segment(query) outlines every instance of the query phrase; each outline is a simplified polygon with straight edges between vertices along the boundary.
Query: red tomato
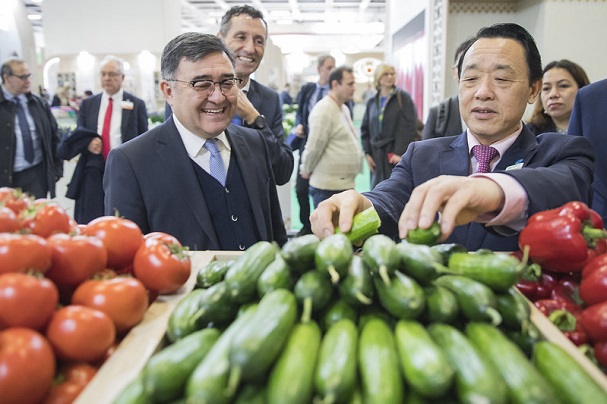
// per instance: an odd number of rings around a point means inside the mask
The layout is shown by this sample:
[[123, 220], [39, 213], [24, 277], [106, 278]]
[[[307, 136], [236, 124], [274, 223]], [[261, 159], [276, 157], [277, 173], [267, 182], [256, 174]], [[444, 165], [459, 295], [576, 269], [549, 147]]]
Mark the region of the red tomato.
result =
[[175, 244], [181, 246], [181, 244], [177, 238], [167, 233], [161, 232], [152, 232], [145, 235], [144, 236], [144, 240], [154, 239], [163, 241], [170, 244]]
[[95, 237], [80, 235], [56, 234], [49, 237], [47, 241], [52, 251], [51, 262], [51, 266], [45, 275], [59, 285], [70, 286], [76, 286], [92, 276], [106, 268], [107, 260], [107, 251], [103, 242]]
[[62, 308], [54, 312], [47, 328], [46, 334], [58, 358], [72, 360], [91, 362], [101, 358], [113, 343], [116, 335], [115, 327], [110, 317], [106, 314], [98, 310], [83, 306], [71, 305]]
[[0, 328], [17, 327], [23, 327], [41, 330], [47, 323], [57, 306], [59, 297], [58, 291], [55, 285], [47, 279], [41, 279], [27, 274], [17, 273], [0, 274]]
[[89, 280], [81, 284], [75, 291], [72, 297], [72, 304], [90, 307], [104, 312], [112, 319], [115, 325], [117, 334], [128, 330], [141, 321], [148, 307], [148, 298], [146, 289], [140, 281], [134, 278], [128, 277], [117, 277], [117, 278], [102, 280]]
[[24, 193], [19, 189], [15, 189], [7, 187], [2, 187], [0, 190], [0, 203], [12, 210], [18, 215], [19, 215], [21, 211], [25, 210], [33, 204], [33, 200], [28, 194]]
[[46, 200], [36, 201], [33, 207], [25, 211], [22, 211], [20, 216], [23, 229], [29, 229], [32, 233], [45, 238], [56, 233], [69, 233], [71, 229], [70, 217], [64, 209], [56, 203]]
[[44, 238], [35, 235], [31, 235], [4, 233], [0, 233], [0, 273], [19, 272], [26, 272], [30, 270], [41, 272], [46, 272], [51, 264], [51, 249]]
[[138, 251], [133, 262], [133, 272], [136, 278], [142, 281], [145, 287], [160, 294], [165, 294], [174, 292], [184, 285], [190, 276], [191, 268], [191, 262], [186, 250], [179, 244], [173, 244], [165, 242], [160, 239], [151, 238], [145, 241]]
[[0, 232], [4, 232], [11, 233], [19, 231], [21, 229], [21, 225], [17, 215], [13, 210], [5, 206], [0, 206]]
[[50, 344], [41, 334], [33, 330], [25, 328], [11, 328], [0, 332], [0, 401], [4, 404], [15, 404], [37, 403], [41, 401], [51, 386], [55, 372], [55, 358]]
[[61, 383], [54, 385], [51, 389], [44, 402], [44, 404], [68, 404], [74, 402], [78, 396], [94, 376], [96, 373], [97, 369], [91, 365], [85, 362], [73, 362], [65, 365], [59, 372], [63, 381]]
[[96, 237], [102, 240], [106, 247], [108, 254], [108, 259], [107, 266], [112, 269], [120, 270], [131, 264], [138, 248], [143, 244], [143, 236], [141, 231], [135, 223], [127, 219], [111, 216], [104, 216], [93, 220], [89, 223], [83, 231], [83, 234]]

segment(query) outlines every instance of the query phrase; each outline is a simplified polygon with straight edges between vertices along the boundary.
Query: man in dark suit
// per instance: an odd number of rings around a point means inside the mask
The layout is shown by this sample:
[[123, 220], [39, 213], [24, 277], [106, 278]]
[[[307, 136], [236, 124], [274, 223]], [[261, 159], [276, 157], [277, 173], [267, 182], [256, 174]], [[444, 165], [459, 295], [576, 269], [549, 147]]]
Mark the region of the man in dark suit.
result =
[[161, 60], [161, 90], [174, 112], [168, 120], [139, 137], [112, 150], [109, 155], [104, 180], [106, 214], [112, 214], [117, 210], [120, 215], [137, 223], [144, 233], [162, 231], [173, 235], [193, 250], [243, 250], [260, 240], [275, 241], [282, 245], [287, 239], [271, 163], [271, 157], [262, 131], [230, 124], [237, 109], [238, 86], [234, 68], [234, 55], [218, 37], [212, 35], [197, 33], [185, 33], [171, 40], [164, 48]]
[[[456, 95], [445, 100], [437, 106], [431, 107], [428, 113], [427, 119], [422, 132], [422, 139], [427, 139], [432, 138], [459, 135], [464, 129], [459, 109], [459, 97]], [[452, 68], [452, 75], [454, 80], [458, 82], [458, 63], [460, 58], [463, 53], [472, 43], [472, 37], [459, 45], [456, 51]]]
[[277, 185], [286, 184], [290, 180], [294, 166], [294, 161], [291, 147], [285, 143], [286, 138], [282, 124], [282, 108], [278, 94], [268, 87], [254, 80], [250, 77], [257, 69], [264, 55], [267, 36], [267, 24], [261, 12], [250, 6], [245, 5], [231, 7], [222, 18], [218, 36], [236, 56], [235, 68], [237, 77], [243, 80], [239, 85], [237, 112], [233, 123], [242, 126], [256, 129], [261, 131], [265, 138], [272, 158], [272, 165]]
[[81, 154], [65, 196], [75, 200], [74, 219], [79, 223], [85, 224], [96, 218], [104, 215], [104, 196], [102, 182], [106, 159], [110, 149], [128, 141], [148, 130], [147, 110], [144, 101], [123, 90], [122, 85], [124, 78], [124, 62], [115, 56], [107, 56], [101, 63], [101, 81], [103, 92], [83, 100], [78, 113], [77, 128], [72, 135], [63, 140], [58, 150], [64, 159], [70, 159]]
[[326, 237], [339, 224], [341, 231], [350, 231], [353, 214], [371, 206], [375, 207], [382, 221], [380, 232], [395, 238], [405, 238], [409, 230], [417, 228], [428, 228], [439, 214], [443, 241], [462, 244], [471, 250], [486, 248], [499, 251], [518, 250], [518, 233], [524, 226], [529, 216], [540, 211], [557, 207], [572, 200], [591, 201], [594, 153], [588, 141], [581, 137], [549, 133], [534, 137], [521, 120], [527, 104], [535, 102], [541, 88], [542, 70], [541, 59], [533, 38], [525, 29], [515, 24], [497, 24], [480, 30], [459, 63], [460, 81], [459, 89], [460, 109], [468, 130], [458, 136], [433, 139], [412, 143], [390, 177], [373, 190], [362, 195], [350, 190], [336, 195], [319, 205], [311, 217], [312, 227], [317, 236]]
[[55, 197], [55, 182], [63, 176], [63, 161], [57, 155], [57, 146], [60, 139], [56, 122], [46, 101], [32, 93], [30, 88], [32, 75], [26, 62], [22, 59], [12, 58], [4, 62], [1, 67], [2, 89], [0, 93], [0, 168], [0, 187], [19, 188], [37, 198]]
[[593, 184], [594, 196], [592, 204], [592, 208], [598, 212], [602, 217], [604, 222], [607, 223], [607, 140], [606, 132], [607, 120], [604, 116], [607, 110], [607, 78], [584, 87], [578, 91], [569, 122], [568, 134], [582, 136], [589, 140], [593, 147], [596, 156], [602, 156], [595, 161], [595, 175]]
[[329, 90], [329, 76], [331, 72], [335, 67], [335, 58], [329, 55], [320, 55], [317, 59], [317, 69], [319, 77], [318, 82], [314, 83], [307, 83], [301, 87], [297, 97], [298, 109], [296, 113], [295, 127], [293, 131], [295, 135], [292, 145], [293, 149], [299, 150], [300, 154], [300, 158], [298, 162], [296, 182], [296, 194], [299, 206], [300, 214], [300, 220], [303, 226], [297, 235], [299, 236], [312, 233], [309, 216], [311, 211], [309, 197], [309, 179], [302, 177], [300, 172], [301, 160], [301, 156], [305, 147], [309, 130], [309, 126], [308, 117], [315, 104], [327, 94]]

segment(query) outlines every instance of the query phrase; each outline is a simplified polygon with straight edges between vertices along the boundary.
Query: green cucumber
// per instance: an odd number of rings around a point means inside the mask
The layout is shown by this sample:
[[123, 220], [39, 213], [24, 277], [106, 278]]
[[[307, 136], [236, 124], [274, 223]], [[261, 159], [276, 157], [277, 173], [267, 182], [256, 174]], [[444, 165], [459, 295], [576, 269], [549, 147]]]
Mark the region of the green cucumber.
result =
[[200, 269], [197, 275], [196, 282], [196, 286], [200, 288], [207, 288], [217, 283], [222, 282], [229, 268], [235, 260], [231, 260], [215, 260], [204, 266]]
[[429, 323], [437, 322], [453, 324], [457, 320], [459, 313], [459, 304], [456, 296], [446, 288], [437, 285], [425, 288], [426, 304], [422, 318]]
[[298, 274], [300, 274], [314, 268], [315, 262], [315, 252], [321, 240], [314, 234], [309, 234], [294, 238], [292, 238], [283, 245], [281, 253], [284, 259], [292, 270]]
[[320, 402], [324, 404], [339, 403], [347, 401], [352, 395], [357, 384], [357, 352], [358, 330], [354, 322], [345, 318], [331, 326], [323, 337], [320, 347], [314, 381], [315, 390], [320, 397]]
[[559, 346], [549, 341], [537, 342], [533, 350], [533, 361], [537, 369], [554, 388], [563, 403], [571, 404], [584, 403], [603, 404], [607, 403], [607, 392], [596, 383], [576, 360], [571, 357], [569, 353]]
[[333, 292], [330, 280], [323, 274], [313, 270], [304, 273], [296, 283], [294, 289], [294, 293], [297, 300], [303, 308], [302, 313], [302, 322], [306, 322], [311, 318], [312, 312], [318, 312], [324, 308], [331, 300]]
[[367, 322], [361, 332], [358, 349], [358, 365], [364, 403], [402, 404], [404, 396], [404, 386], [399, 367], [396, 348], [393, 333], [385, 322], [377, 318], [373, 318]]
[[164, 403], [181, 398], [184, 394], [184, 390], [188, 379], [198, 364], [206, 355], [220, 336], [220, 332], [212, 327], [203, 330], [197, 331], [162, 349], [151, 357], [143, 370], [143, 384], [147, 396], [152, 398], [153, 402]]
[[533, 352], [533, 348], [535, 344], [541, 341], [545, 340], [545, 338], [539, 329], [535, 326], [533, 322], [529, 322], [527, 328], [523, 331], [516, 331], [505, 329], [504, 332], [509, 339], [513, 342], [524, 352], [527, 357], [531, 357]]
[[267, 404], [267, 395], [266, 386], [257, 384], [245, 384], [240, 390], [234, 401], [234, 404]]
[[321, 330], [314, 320], [309, 322], [296, 324], [291, 331], [284, 349], [280, 355], [270, 374], [267, 385], [267, 403], [272, 404], [288, 403], [293, 404], [306, 404], [310, 403], [313, 395], [314, 373], [321, 340]]
[[[353, 216], [351, 230], [345, 233], [342, 233], [346, 235], [352, 244], [357, 244], [365, 240], [378, 232], [378, 230], [381, 225], [381, 221], [379, 215], [373, 207], [370, 207], [358, 213]], [[335, 233], [341, 233], [339, 227], [335, 227]]]
[[490, 361], [500, 374], [508, 387], [509, 402], [514, 403], [560, 403], [559, 397], [551, 386], [525, 355], [522, 350], [505, 336], [500, 330], [486, 323], [471, 322], [466, 325], [465, 333], [471, 341]]
[[198, 310], [192, 315], [191, 320], [197, 324], [197, 329], [201, 329], [211, 325], [215, 326], [227, 324], [233, 320], [239, 308], [231, 299], [226, 283], [222, 281], [204, 290], [199, 299]]
[[396, 247], [400, 257], [400, 267], [402, 272], [418, 281], [421, 285], [426, 286], [430, 285], [433, 280], [439, 275], [436, 269], [436, 264], [442, 264], [442, 255], [427, 245], [407, 243], [403, 242], [398, 244]]
[[357, 323], [358, 319], [358, 312], [353, 308], [344, 300], [340, 299], [336, 299], [327, 306], [323, 312], [321, 316], [321, 322], [322, 330], [326, 331], [333, 325], [338, 322], [344, 319], [348, 319], [354, 323]]
[[374, 293], [374, 288], [372, 279], [370, 273], [367, 268], [366, 268], [360, 255], [354, 255], [351, 260], [347, 275], [340, 282], [338, 288], [341, 298], [354, 307], [361, 307], [371, 304]]
[[333, 234], [321, 241], [318, 246], [315, 252], [315, 262], [316, 270], [329, 275], [332, 283], [337, 284], [341, 278], [346, 276], [353, 254], [352, 244], [348, 238], [342, 234]]
[[467, 253], [468, 251], [466, 247], [462, 245], [455, 243], [449, 243], [445, 244], [437, 244], [430, 247], [433, 251], [437, 252], [441, 255], [442, 259], [442, 264], [446, 266], [448, 263], [450, 256], [456, 252], [461, 253]]
[[188, 294], [179, 301], [169, 316], [166, 335], [169, 341], [174, 342], [200, 329], [192, 318], [199, 309], [200, 297], [205, 293], [206, 289], [195, 289]]
[[418, 393], [427, 398], [437, 398], [443, 396], [451, 388], [454, 377], [454, 371], [445, 356], [423, 326], [415, 321], [400, 320], [396, 325], [395, 332], [395, 337], [397, 349], [404, 376], [410, 387]]
[[443, 275], [435, 280], [434, 284], [448, 289], [456, 295], [462, 314], [468, 319], [472, 321], [488, 321], [495, 325], [499, 325], [502, 320], [501, 316], [497, 310], [497, 304], [495, 295], [492, 289], [480, 282], [464, 276], [454, 275]]
[[490, 362], [468, 339], [464, 334], [454, 327], [446, 324], [434, 323], [427, 328], [430, 335], [443, 352], [455, 373], [456, 394], [461, 403], [481, 403], [504, 404], [508, 402], [506, 385], [497, 371]]
[[405, 240], [409, 243], [414, 244], [431, 246], [437, 243], [441, 236], [441, 227], [438, 222], [434, 222], [430, 227], [426, 228], [422, 228], [418, 227], [408, 232]]
[[291, 290], [293, 288], [295, 281], [288, 265], [281, 254], [276, 254], [275, 260], [262, 272], [257, 281], [257, 291], [260, 298], [261, 298], [270, 291], [282, 288]]
[[228, 395], [227, 387], [230, 369], [229, 355], [231, 342], [235, 334], [248, 325], [257, 309], [258, 305], [251, 305], [234, 320], [222, 334], [205, 357], [196, 367], [187, 382], [185, 391], [188, 402], [192, 403], [225, 404], [231, 401], [232, 395]]
[[151, 398], [147, 395], [146, 395], [143, 383], [143, 375], [140, 373], [137, 377], [128, 383], [124, 388], [112, 402], [114, 404], [148, 404], [152, 403]]
[[231, 266], [227, 272], [224, 280], [228, 289], [230, 297], [234, 302], [241, 303], [246, 303], [253, 300], [256, 296], [257, 292], [257, 280], [266, 267], [272, 263], [280, 249], [276, 244], [265, 241], [259, 241], [247, 249]]
[[421, 286], [414, 280], [398, 271], [397, 270], [389, 285], [379, 278], [374, 279], [376, 290], [381, 305], [388, 312], [399, 319], [414, 319], [420, 316], [424, 310], [425, 306], [425, 295]]
[[521, 276], [523, 267], [518, 259], [509, 254], [488, 252], [478, 252], [474, 253], [455, 253], [450, 256], [446, 273], [465, 276], [471, 278], [488, 286], [493, 290], [497, 292], [505, 292], [517, 283]]
[[528, 328], [531, 321], [530, 316], [531, 311], [529, 303], [525, 297], [512, 286], [505, 294], [497, 294], [496, 297], [497, 308], [501, 315], [503, 320], [502, 326], [511, 330], [525, 332]]
[[378, 234], [367, 239], [363, 245], [362, 258], [365, 264], [373, 275], [377, 274], [388, 286], [390, 279], [398, 268], [400, 263], [400, 255], [396, 247], [396, 243], [386, 235]]
[[267, 294], [261, 299], [253, 317], [248, 325], [233, 337], [230, 349], [230, 378], [228, 382], [228, 392], [235, 392], [241, 381], [255, 382], [264, 377], [271, 366], [280, 353], [296, 320], [297, 314], [297, 302], [292, 292], [284, 289], [278, 289]]

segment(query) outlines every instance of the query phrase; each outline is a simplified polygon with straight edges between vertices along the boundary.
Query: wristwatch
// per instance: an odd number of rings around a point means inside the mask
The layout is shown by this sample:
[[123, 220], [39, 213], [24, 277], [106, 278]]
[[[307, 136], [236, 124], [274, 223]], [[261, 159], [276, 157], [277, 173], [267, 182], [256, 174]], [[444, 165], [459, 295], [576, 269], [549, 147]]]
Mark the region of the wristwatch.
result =
[[260, 116], [257, 116], [251, 125], [254, 128], [260, 130], [264, 129], [267, 126], [265, 118], [263, 115], [258, 115]]

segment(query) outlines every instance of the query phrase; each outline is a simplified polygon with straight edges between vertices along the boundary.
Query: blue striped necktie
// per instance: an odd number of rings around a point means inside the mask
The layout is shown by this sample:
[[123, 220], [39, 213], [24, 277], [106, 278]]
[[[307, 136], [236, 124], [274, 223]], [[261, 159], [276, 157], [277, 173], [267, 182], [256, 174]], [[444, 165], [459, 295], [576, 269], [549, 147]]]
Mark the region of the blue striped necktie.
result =
[[225, 186], [226, 174], [224, 165], [219, 149], [217, 145], [217, 139], [213, 138], [214, 139], [209, 139], [204, 143], [204, 147], [211, 153], [210, 158], [210, 174], [221, 183], [222, 186]]

